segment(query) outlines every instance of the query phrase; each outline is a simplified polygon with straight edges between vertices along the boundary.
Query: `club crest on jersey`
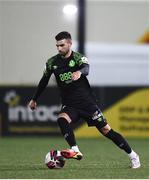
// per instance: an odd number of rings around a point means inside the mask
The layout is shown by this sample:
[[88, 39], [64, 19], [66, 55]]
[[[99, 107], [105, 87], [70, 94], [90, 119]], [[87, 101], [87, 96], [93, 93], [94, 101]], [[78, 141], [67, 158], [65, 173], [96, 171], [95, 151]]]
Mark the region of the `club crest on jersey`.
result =
[[75, 61], [74, 60], [70, 60], [69, 65], [70, 67], [74, 67], [75, 65]]

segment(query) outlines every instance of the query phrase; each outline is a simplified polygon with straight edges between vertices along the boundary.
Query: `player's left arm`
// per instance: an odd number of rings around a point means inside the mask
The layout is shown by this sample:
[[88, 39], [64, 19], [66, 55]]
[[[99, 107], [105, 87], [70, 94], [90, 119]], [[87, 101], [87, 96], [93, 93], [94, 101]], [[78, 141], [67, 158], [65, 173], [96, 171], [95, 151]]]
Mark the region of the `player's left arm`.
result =
[[87, 58], [83, 56], [80, 60], [79, 63], [79, 70], [75, 72], [72, 73], [72, 80], [76, 81], [77, 80], [82, 76], [80, 75], [87, 76], [89, 73], [89, 66]]
[[89, 73], [89, 64], [83, 63], [80, 67], [79, 71], [80, 71], [82, 75], [87, 76]]

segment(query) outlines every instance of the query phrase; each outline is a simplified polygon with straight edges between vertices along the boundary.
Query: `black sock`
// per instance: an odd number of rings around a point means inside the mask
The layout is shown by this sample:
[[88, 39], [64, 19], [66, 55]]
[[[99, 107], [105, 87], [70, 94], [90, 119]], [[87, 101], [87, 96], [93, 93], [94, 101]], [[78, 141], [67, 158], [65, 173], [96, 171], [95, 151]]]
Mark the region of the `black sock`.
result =
[[70, 147], [73, 146], [77, 145], [76, 144], [76, 142], [74, 134], [72, 129], [70, 125], [66, 119], [61, 117], [61, 118], [58, 119], [58, 123], [62, 134], [66, 140]]
[[117, 146], [125, 151], [125, 152], [129, 154], [129, 152], [130, 154], [132, 150], [131, 149], [129, 145], [125, 139], [124, 140], [124, 136], [123, 138], [120, 134], [116, 132], [111, 129], [105, 136], [113, 141]]

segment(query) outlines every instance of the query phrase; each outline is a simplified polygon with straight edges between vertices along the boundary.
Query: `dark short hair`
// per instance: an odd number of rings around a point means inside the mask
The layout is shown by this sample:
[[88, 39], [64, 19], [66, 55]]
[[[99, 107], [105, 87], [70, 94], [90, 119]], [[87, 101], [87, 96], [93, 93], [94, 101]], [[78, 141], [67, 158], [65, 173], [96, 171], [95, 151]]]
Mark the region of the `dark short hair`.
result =
[[66, 31], [63, 31], [59, 33], [55, 36], [56, 41], [57, 40], [58, 41], [64, 39], [71, 39], [71, 34], [70, 33]]

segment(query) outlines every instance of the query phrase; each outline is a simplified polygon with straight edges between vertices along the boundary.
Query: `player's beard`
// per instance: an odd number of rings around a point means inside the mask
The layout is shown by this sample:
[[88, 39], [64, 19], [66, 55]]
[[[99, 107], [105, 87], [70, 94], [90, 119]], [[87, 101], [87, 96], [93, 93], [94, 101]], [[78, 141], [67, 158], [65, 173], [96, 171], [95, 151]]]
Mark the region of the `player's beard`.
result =
[[64, 59], [66, 56], [69, 52], [69, 49], [68, 51], [64, 52], [59, 51], [59, 53]]

